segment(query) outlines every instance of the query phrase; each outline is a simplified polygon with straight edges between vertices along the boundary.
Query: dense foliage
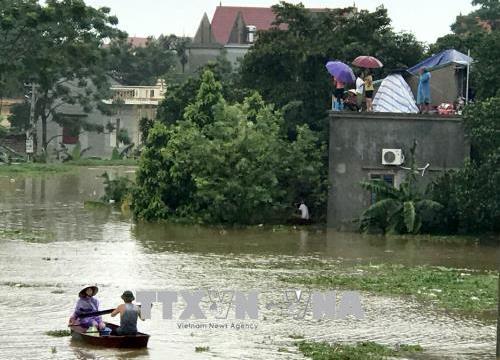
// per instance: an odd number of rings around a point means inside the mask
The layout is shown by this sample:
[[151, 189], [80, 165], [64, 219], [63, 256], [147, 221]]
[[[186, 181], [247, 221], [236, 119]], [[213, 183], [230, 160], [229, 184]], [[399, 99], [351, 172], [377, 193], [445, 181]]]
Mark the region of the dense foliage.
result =
[[472, 149], [472, 156], [462, 169], [450, 172], [437, 180], [432, 187], [433, 198], [444, 205], [443, 220], [435, 230], [448, 233], [463, 232], [472, 233], [492, 231], [500, 232], [500, 193], [498, 189], [500, 181], [500, 97], [495, 97], [470, 106], [466, 110], [463, 118], [465, 127]]
[[239, 73], [235, 71], [223, 52], [214, 62], [210, 62], [199, 69], [197, 73], [191, 75], [183, 83], [172, 83], [169, 88], [164, 100], [160, 104], [158, 109], [157, 118], [160, 122], [167, 124], [173, 124], [182, 119], [184, 110], [187, 106], [195, 101], [200, 86], [202, 81], [202, 75], [207, 70], [213, 73], [214, 77], [221, 85], [222, 94], [225, 100], [231, 103], [240, 102], [252, 92], [247, 89], [242, 87], [239, 83]]
[[2, 2], [2, 14], [0, 28], [0, 82], [6, 83], [13, 82], [22, 88], [23, 83], [36, 83], [36, 104], [35, 117], [40, 119], [42, 126], [41, 143], [44, 151], [51, 140], [47, 138], [47, 121], [54, 121], [61, 125], [88, 131], [103, 131], [104, 129], [86, 121], [83, 117], [68, 117], [62, 115], [61, 108], [65, 105], [79, 105], [84, 111], [89, 112], [99, 105], [99, 100], [106, 96], [109, 88], [105, 70], [106, 60], [102, 47], [104, 39], [115, 39], [124, 35], [114, 26], [118, 23], [116, 17], [110, 15], [110, 9], [105, 7], [98, 9], [86, 5], [83, 0], [46, 0], [42, 6], [35, 1], [23, 0]]
[[112, 179], [106, 171], [102, 176], [104, 179], [104, 190], [105, 194], [101, 198], [102, 201], [107, 202], [113, 202], [117, 204], [121, 204], [130, 194], [133, 183], [132, 184], [131, 180], [124, 176], [119, 176]]
[[123, 38], [111, 43], [107, 50], [109, 54], [108, 69], [109, 74], [116, 80], [121, 83], [127, 85], [151, 85], [156, 83], [159, 78], [164, 78], [173, 71], [178, 63], [182, 66], [186, 64], [186, 46], [189, 42], [189, 38], [181, 38], [174, 35], [166, 36], [161, 35], [157, 38], [150, 37], [144, 46], [135, 46], [127, 39]]
[[453, 33], [444, 36], [438, 39], [435, 44], [432, 44], [429, 49], [429, 55], [443, 50], [453, 48], [464, 53], [470, 52], [475, 61], [472, 67], [471, 83], [477, 94], [477, 98], [481, 100], [500, 95], [500, 87], [497, 85], [500, 81], [500, 44], [500, 3], [496, 0], [475, 0], [472, 3], [481, 7], [467, 15], [457, 17], [456, 21], [451, 27]]
[[[385, 63], [384, 71], [405, 66], [412, 66], [423, 57], [423, 45], [417, 41], [413, 35], [408, 33], [395, 33], [391, 28], [387, 10], [382, 7], [373, 12], [362, 10], [357, 12], [352, 8], [331, 10], [323, 12], [311, 12], [302, 5], [294, 5], [282, 2], [272, 8], [277, 15], [276, 28], [259, 34], [258, 40], [242, 61], [241, 70], [242, 86], [258, 90], [266, 100], [282, 107], [292, 103], [294, 109], [285, 118], [289, 136], [293, 138], [296, 124], [308, 124], [312, 130], [326, 131], [325, 110], [330, 108], [330, 80], [324, 66], [328, 60], [337, 59], [349, 63], [356, 57], [363, 54], [376, 56]], [[283, 30], [283, 24], [287, 24], [287, 30]]]
[[319, 206], [325, 202], [326, 190], [322, 174], [326, 170], [321, 159], [322, 149], [317, 148], [317, 137], [305, 126], [299, 128], [297, 140], [290, 142], [282, 135], [281, 127], [283, 120], [281, 112], [264, 103], [257, 93], [245, 99], [244, 103], [229, 104], [223, 99], [221, 86], [210, 71], [206, 71], [196, 97], [196, 101], [188, 106], [184, 112], [183, 119], [172, 125], [167, 125], [157, 122], [150, 131], [137, 175], [138, 187], [134, 194], [134, 211], [137, 217], [148, 220], [163, 219], [183, 219], [207, 223], [254, 223], [279, 221], [287, 218], [293, 211], [292, 205], [300, 197], [305, 197], [316, 214], [320, 214]]

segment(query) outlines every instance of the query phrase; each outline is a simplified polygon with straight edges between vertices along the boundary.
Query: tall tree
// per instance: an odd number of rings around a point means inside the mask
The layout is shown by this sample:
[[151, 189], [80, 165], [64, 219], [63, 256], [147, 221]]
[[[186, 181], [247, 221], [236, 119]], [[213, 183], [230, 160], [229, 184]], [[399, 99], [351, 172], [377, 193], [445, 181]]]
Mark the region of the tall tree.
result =
[[44, 19], [36, 27], [38, 36], [35, 50], [24, 62], [25, 78], [29, 79], [37, 84], [37, 91], [36, 116], [40, 119], [42, 127], [41, 144], [45, 152], [47, 147], [47, 121], [55, 121], [62, 125], [71, 123], [72, 127], [91, 131], [96, 130], [101, 131], [104, 129], [77, 117], [64, 117], [60, 110], [65, 105], [80, 105], [87, 113], [100, 104], [99, 100], [108, 95], [109, 86], [105, 71], [105, 54], [102, 49], [102, 45], [105, 39], [114, 39], [123, 35], [115, 26], [118, 21], [116, 17], [109, 15], [111, 9], [107, 8], [96, 9], [86, 5], [83, 0], [47, 0], [44, 6], [40, 7], [40, 19]]
[[246, 224], [284, 222], [293, 212], [292, 202], [298, 200], [299, 195], [306, 197], [313, 211], [319, 211], [315, 204], [322, 201], [321, 194], [326, 193], [324, 184], [319, 175], [322, 169], [321, 150], [316, 147], [317, 137], [305, 125], [298, 130], [299, 135], [295, 142], [288, 142], [281, 132], [282, 115], [255, 93], [240, 103], [229, 105], [222, 96], [221, 86], [210, 71], [205, 71], [195, 102], [187, 107], [182, 120], [168, 125], [157, 122], [149, 132], [137, 174], [137, 187], [134, 192], [133, 210], [137, 217], [148, 220], [166, 219], [179, 219], [209, 223], [235, 223]]
[[[246, 87], [258, 90], [266, 100], [273, 102], [281, 107], [291, 102], [295, 102], [295, 114], [300, 114], [302, 123], [307, 123], [313, 130], [326, 130], [327, 124], [321, 121], [325, 117], [325, 110], [329, 108], [330, 80], [324, 66], [328, 60], [337, 59], [350, 63], [357, 55], [373, 55], [381, 58], [385, 65], [382, 75], [386, 69], [412, 65], [419, 61], [423, 54], [423, 47], [411, 33], [395, 33], [391, 28], [387, 10], [379, 6], [375, 12], [358, 11], [354, 8], [327, 10], [320, 12], [311, 12], [302, 5], [294, 5], [282, 2], [272, 8], [276, 15], [275, 27], [268, 31], [260, 32], [255, 44], [243, 59], [241, 70], [242, 83]], [[285, 120], [296, 124], [296, 118]], [[290, 126], [289, 133], [294, 128]]]
[[0, 0], [0, 98], [7, 96], [16, 95], [21, 92], [22, 84], [18, 79], [24, 70], [23, 63], [28, 57], [32, 55], [38, 44], [37, 40], [39, 35], [38, 30], [38, 25], [45, 20], [41, 16], [41, 8], [37, 0]]
[[432, 44], [429, 48], [429, 55], [443, 50], [453, 48], [464, 53], [470, 52], [472, 57], [475, 61], [472, 66], [471, 79], [472, 86], [476, 89], [477, 99], [481, 100], [494, 96], [500, 95], [500, 91], [499, 87], [494, 85], [500, 81], [500, 64], [497, 60], [500, 55], [500, 3], [496, 0], [474, 0], [471, 4], [480, 6], [480, 8], [466, 15], [457, 16], [455, 23], [451, 25], [452, 33], [437, 39], [436, 43]]
[[[174, 70], [178, 60], [182, 65], [182, 58], [177, 49], [182, 52], [184, 38], [180, 38], [174, 35], [165, 36], [164, 34], [157, 38], [149, 37], [145, 46], [136, 47], [127, 39], [122, 39], [111, 43], [108, 49], [110, 56], [108, 64], [110, 74], [119, 82], [128, 85], [148, 85], [155, 84], [159, 78], [163, 78]], [[175, 59], [178, 55], [179, 59]]]

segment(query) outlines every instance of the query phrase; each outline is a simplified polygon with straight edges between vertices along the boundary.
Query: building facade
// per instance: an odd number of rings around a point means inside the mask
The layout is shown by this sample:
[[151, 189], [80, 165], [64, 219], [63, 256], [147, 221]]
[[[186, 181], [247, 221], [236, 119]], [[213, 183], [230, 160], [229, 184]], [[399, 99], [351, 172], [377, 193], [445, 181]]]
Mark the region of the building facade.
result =
[[[470, 147], [466, 140], [461, 118], [457, 117], [444, 117], [408, 114], [380, 113], [330, 112], [330, 123], [329, 173], [330, 185], [328, 207], [328, 226], [341, 230], [353, 230], [357, 225], [353, 222], [374, 200], [373, 195], [362, 189], [359, 183], [364, 180], [381, 179], [398, 188], [408, 173], [408, 159], [413, 142], [417, 142], [415, 158], [417, 166], [422, 169], [424, 185], [446, 170], [459, 168], [470, 154]], [[384, 149], [393, 154], [392, 159], [383, 157]], [[398, 161], [398, 149], [406, 160]]]
[[206, 13], [204, 14], [192, 43], [188, 49], [188, 61], [185, 70], [192, 73], [210, 61], [214, 61], [223, 53], [233, 66], [238, 66], [239, 59], [243, 58], [257, 38], [257, 32], [271, 29], [275, 20], [275, 15], [272, 8], [254, 7], [217, 6], [211, 22]]
[[[155, 119], [159, 102], [165, 98], [166, 86], [164, 80], [159, 80], [157, 84], [152, 86], [124, 86], [117, 84], [113, 85], [110, 89], [113, 95], [111, 99], [103, 100], [104, 106], [107, 111], [103, 113], [96, 109], [86, 114], [79, 105], [61, 105], [60, 113], [65, 117], [77, 117], [89, 123], [103, 126], [106, 130], [102, 133], [83, 131], [62, 127], [52, 120], [47, 122], [47, 139], [49, 143], [47, 148], [48, 156], [59, 153], [64, 148], [71, 150], [78, 143], [82, 149], [87, 149], [84, 156], [89, 157], [110, 158], [114, 149], [123, 149], [126, 145], [120, 142], [119, 134], [121, 130], [125, 130], [131, 142], [138, 147], [142, 142], [139, 127], [139, 123], [142, 118]], [[37, 133], [38, 149], [41, 149], [41, 135], [42, 131], [40, 121], [37, 125]], [[108, 130], [110, 124], [113, 130]]]

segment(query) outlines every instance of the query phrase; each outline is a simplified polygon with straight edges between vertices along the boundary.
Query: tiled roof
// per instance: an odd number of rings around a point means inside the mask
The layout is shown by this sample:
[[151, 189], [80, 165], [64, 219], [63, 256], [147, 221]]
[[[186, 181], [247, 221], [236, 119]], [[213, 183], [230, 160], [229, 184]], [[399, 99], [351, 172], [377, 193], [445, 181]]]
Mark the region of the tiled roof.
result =
[[217, 6], [211, 23], [213, 35], [218, 43], [223, 44], [227, 43], [236, 18], [238, 13], [241, 12], [244, 21], [247, 26], [251, 25], [256, 26], [257, 30], [267, 30], [271, 28], [272, 23], [275, 19], [275, 15], [271, 8], [255, 7], [243, 7], [221, 6]]
[[150, 38], [144, 37], [128, 37], [128, 43], [130, 43], [134, 48], [139, 47], [145, 47], [149, 39]]

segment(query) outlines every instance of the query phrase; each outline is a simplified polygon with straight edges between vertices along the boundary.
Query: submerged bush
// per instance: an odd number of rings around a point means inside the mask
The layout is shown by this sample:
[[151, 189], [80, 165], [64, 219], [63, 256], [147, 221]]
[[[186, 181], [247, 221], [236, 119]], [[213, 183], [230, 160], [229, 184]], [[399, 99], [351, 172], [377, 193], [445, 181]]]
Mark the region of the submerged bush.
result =
[[115, 179], [111, 179], [108, 173], [106, 171], [102, 176], [105, 180], [104, 179], [105, 189], [104, 187], [105, 195], [101, 199], [102, 201], [107, 202], [114, 202], [120, 204], [128, 197], [129, 197], [132, 190], [133, 183], [130, 179], [124, 176], [120, 176]]
[[433, 199], [443, 204], [444, 208], [440, 225], [435, 227], [436, 231], [447, 233], [467, 233], [500, 232], [500, 193], [498, 189], [500, 181], [500, 96], [469, 106], [464, 113], [464, 123], [466, 134], [471, 144], [471, 158], [467, 161], [462, 169], [448, 172], [434, 182], [431, 186], [431, 191]]
[[183, 119], [170, 126], [157, 122], [149, 132], [148, 139], [143, 151], [137, 176], [137, 187], [134, 192], [133, 211], [138, 218], [149, 220], [172, 218], [205, 223], [233, 223], [248, 224], [283, 221], [293, 210], [290, 206], [300, 197], [304, 197], [313, 210], [318, 209], [326, 202], [325, 168], [321, 158], [325, 146], [318, 146], [319, 139], [307, 126], [299, 127], [297, 139], [291, 143], [282, 135], [282, 114], [270, 105], [266, 105], [258, 94], [251, 95], [241, 104], [228, 105], [222, 97], [221, 88], [208, 70], [203, 76], [203, 80], [195, 102], [187, 107]]

